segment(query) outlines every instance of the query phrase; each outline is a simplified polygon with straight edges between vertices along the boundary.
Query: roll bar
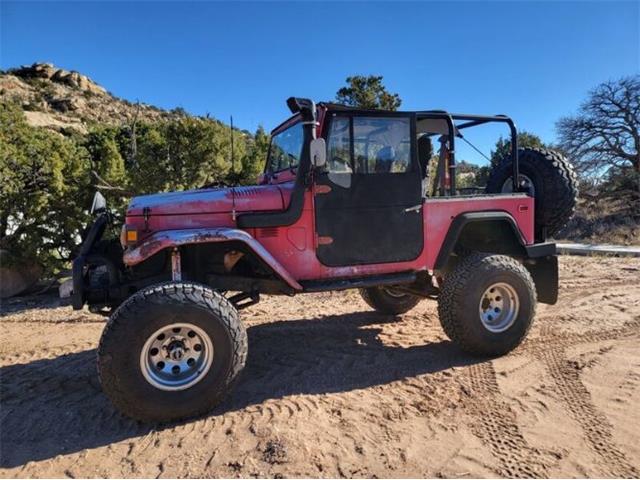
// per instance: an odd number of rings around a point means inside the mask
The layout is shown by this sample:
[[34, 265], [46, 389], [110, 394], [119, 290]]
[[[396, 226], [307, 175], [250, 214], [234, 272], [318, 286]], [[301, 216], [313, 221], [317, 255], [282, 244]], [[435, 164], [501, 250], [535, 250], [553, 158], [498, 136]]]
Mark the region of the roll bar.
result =
[[[513, 192], [519, 192], [518, 180], [519, 176], [518, 151], [517, 130], [515, 124], [512, 119], [505, 115], [496, 115], [492, 116], [467, 114], [451, 113], [441, 110], [415, 111], [417, 119], [423, 118], [440, 119], [446, 121], [449, 129], [449, 160], [450, 192], [452, 196], [456, 194], [455, 175], [456, 164], [455, 159], [455, 137], [460, 137], [459, 130], [493, 122], [497, 122], [506, 123], [509, 127], [511, 135], [511, 153], [513, 168]], [[456, 125], [455, 121], [465, 121]]]

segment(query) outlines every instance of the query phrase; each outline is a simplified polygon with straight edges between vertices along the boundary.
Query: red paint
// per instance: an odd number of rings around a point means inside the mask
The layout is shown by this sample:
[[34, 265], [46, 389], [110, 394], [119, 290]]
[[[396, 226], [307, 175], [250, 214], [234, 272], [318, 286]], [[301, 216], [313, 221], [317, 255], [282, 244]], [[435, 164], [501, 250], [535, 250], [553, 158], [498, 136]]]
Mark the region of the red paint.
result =
[[316, 185], [314, 191], [315, 194], [326, 194], [331, 192], [332, 190], [332, 188], [328, 185]]
[[[344, 277], [395, 272], [406, 270], [432, 270], [437, 256], [453, 218], [460, 213], [479, 211], [504, 211], [512, 215], [519, 226], [527, 244], [533, 243], [533, 199], [525, 196], [510, 197], [483, 196], [473, 197], [456, 197], [426, 200], [423, 210], [425, 236], [424, 249], [417, 259], [407, 262], [363, 265], [344, 267], [329, 267], [320, 263], [315, 252], [316, 241], [312, 192], [306, 192], [305, 205], [300, 219], [290, 227], [280, 227], [278, 236], [257, 239], [297, 280], [305, 280]], [[288, 229], [301, 227], [305, 227], [308, 248], [301, 252], [293, 249], [285, 240]], [[518, 212], [518, 205], [529, 205], [529, 211]]]
[[[510, 213], [528, 245], [534, 242], [534, 203], [532, 198], [522, 195], [432, 198], [426, 200], [422, 211], [424, 222], [424, 249], [415, 260], [407, 262], [338, 267], [329, 267], [321, 264], [316, 255], [317, 242], [330, 242], [330, 238], [318, 238], [315, 231], [314, 194], [326, 193], [313, 185], [305, 191], [305, 201], [301, 217], [292, 226], [251, 229], [243, 231], [236, 228], [237, 215], [247, 212], [276, 211], [285, 209], [289, 204], [295, 179], [295, 171], [288, 170], [272, 175], [263, 175], [258, 186], [223, 189], [207, 189], [142, 196], [133, 199], [127, 213], [126, 225], [137, 230], [142, 243], [134, 249], [127, 250], [124, 256], [125, 265], [134, 265], [165, 248], [194, 243], [240, 240], [246, 243], [290, 285], [300, 290], [299, 280], [305, 280], [361, 276], [411, 270], [432, 270], [441, 247], [453, 219], [461, 213], [483, 211], [498, 211]], [[271, 132], [275, 135], [299, 121], [299, 115], [294, 115]], [[316, 134], [321, 136], [327, 109], [319, 107]], [[144, 216], [144, 208], [148, 208], [148, 216]]]
[[[524, 195], [518, 196], [512, 196], [498, 197], [494, 196], [460, 197], [436, 198], [427, 200], [424, 207], [425, 245], [427, 251], [426, 262], [429, 269], [433, 268], [437, 257], [450, 225], [453, 220], [457, 215], [468, 212], [489, 211], [501, 211], [509, 213], [514, 219], [519, 228], [526, 243], [531, 244], [534, 238], [533, 219], [533, 198]], [[523, 205], [530, 208], [530, 211], [520, 211], [519, 207]]]
[[296, 173], [297, 169], [295, 168], [281, 171], [268, 175], [268, 183], [273, 184], [280, 184], [295, 181]]
[[[267, 211], [278, 211], [287, 207], [290, 200], [293, 183], [278, 185], [265, 185], [246, 187], [236, 187], [232, 189], [206, 189], [164, 193], [134, 197], [127, 211], [126, 225], [138, 231], [140, 241], [156, 231], [191, 228], [230, 227], [235, 225], [233, 216], [241, 213]], [[145, 208], [149, 208], [146, 220], [144, 213]]]
[[[300, 219], [289, 227], [249, 229], [246, 233], [235, 229], [248, 243], [251, 238], [252, 248], [260, 244], [259, 252], [268, 252], [267, 264], [276, 265], [295, 280], [322, 279], [388, 273], [407, 270], [432, 270], [452, 220], [461, 213], [479, 211], [501, 211], [509, 213], [520, 227], [522, 235], [528, 245], [533, 243], [533, 199], [524, 195], [510, 196], [451, 197], [427, 199], [423, 207], [424, 227], [424, 249], [417, 259], [408, 262], [376, 264], [342, 267], [328, 267], [319, 262], [315, 252], [318, 240], [315, 231], [313, 196], [309, 189], [305, 194], [305, 204]], [[148, 218], [149, 235], [159, 231], [144, 242], [153, 241], [157, 234], [162, 234], [161, 248], [169, 247], [173, 238], [190, 238], [185, 232], [189, 232], [192, 238], [209, 229], [222, 229], [227, 232], [236, 225], [232, 217], [229, 190], [218, 190], [207, 194], [211, 202], [205, 206], [201, 203], [191, 202], [194, 193], [186, 191], [187, 199], [181, 208], [171, 206], [182, 213], [158, 215], [154, 214], [165, 202], [158, 202], [158, 196], [137, 197], [129, 211], [141, 212], [146, 199], [152, 199], [152, 213]], [[237, 211], [261, 211], [277, 205], [283, 209], [288, 203], [291, 195], [292, 183], [277, 186], [255, 187], [256, 192], [246, 189], [235, 197]], [[125, 252], [125, 263], [130, 265], [146, 258], [139, 246], [134, 253]], [[143, 216], [127, 216], [127, 225], [134, 226], [142, 232], [144, 224]], [[159, 251], [157, 245], [152, 249], [146, 248], [146, 257]], [[265, 192], [264, 203], [258, 192]], [[177, 237], [173, 235], [175, 229], [181, 231]], [[180, 194], [174, 193], [173, 198], [179, 198]], [[193, 211], [199, 206], [201, 211]], [[189, 243], [181, 240], [182, 244]]]
[[[136, 197], [132, 201], [127, 212], [127, 216], [142, 216], [145, 207], [150, 209], [152, 215], [187, 215], [231, 212], [234, 207], [237, 212], [257, 211], [280, 210], [284, 208], [282, 191], [279, 187], [268, 185], [227, 188], [201, 189], [178, 192], [161, 193]], [[290, 192], [290, 188], [284, 187]]]

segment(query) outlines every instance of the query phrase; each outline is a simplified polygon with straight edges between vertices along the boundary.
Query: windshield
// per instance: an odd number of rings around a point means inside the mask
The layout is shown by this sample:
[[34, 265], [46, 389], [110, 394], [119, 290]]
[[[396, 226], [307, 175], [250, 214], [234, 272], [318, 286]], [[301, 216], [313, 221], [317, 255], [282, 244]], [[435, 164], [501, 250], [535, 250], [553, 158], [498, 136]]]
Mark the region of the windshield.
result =
[[301, 123], [298, 123], [273, 136], [271, 141], [266, 172], [274, 172], [298, 166], [301, 154], [303, 141], [303, 131]]

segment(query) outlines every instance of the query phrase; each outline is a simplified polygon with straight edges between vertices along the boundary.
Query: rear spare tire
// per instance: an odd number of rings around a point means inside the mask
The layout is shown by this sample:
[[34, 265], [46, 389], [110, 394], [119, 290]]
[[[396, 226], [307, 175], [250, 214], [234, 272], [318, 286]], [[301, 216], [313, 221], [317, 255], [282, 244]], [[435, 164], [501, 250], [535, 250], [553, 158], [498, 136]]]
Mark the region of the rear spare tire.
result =
[[[535, 198], [535, 231], [536, 241], [544, 240], [546, 236], [552, 236], [559, 232], [574, 214], [578, 193], [577, 178], [572, 166], [567, 159], [558, 152], [546, 149], [523, 148], [519, 150], [519, 168], [521, 189]], [[513, 166], [510, 155], [500, 161], [492, 170], [489, 176], [486, 189], [487, 193], [504, 193], [512, 191]]]
[[146, 422], [178, 420], [207, 412], [221, 402], [229, 392], [244, 367], [247, 354], [247, 335], [234, 306], [220, 294], [203, 285], [179, 282], [156, 285], [140, 291], [126, 300], [111, 317], [102, 335], [98, 351], [98, 370], [103, 390], [119, 410], [127, 416]]

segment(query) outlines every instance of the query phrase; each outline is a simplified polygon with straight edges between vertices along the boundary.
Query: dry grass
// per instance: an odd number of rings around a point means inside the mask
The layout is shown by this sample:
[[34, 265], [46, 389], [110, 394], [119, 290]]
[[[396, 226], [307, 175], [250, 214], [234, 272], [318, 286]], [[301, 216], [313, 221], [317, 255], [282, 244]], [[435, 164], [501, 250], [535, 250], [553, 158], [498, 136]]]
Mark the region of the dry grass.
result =
[[558, 236], [558, 240], [567, 240], [588, 243], [628, 245], [640, 245], [640, 201], [631, 194], [622, 195], [617, 198], [605, 195], [592, 195], [584, 194], [579, 200], [575, 216], [561, 232]]

